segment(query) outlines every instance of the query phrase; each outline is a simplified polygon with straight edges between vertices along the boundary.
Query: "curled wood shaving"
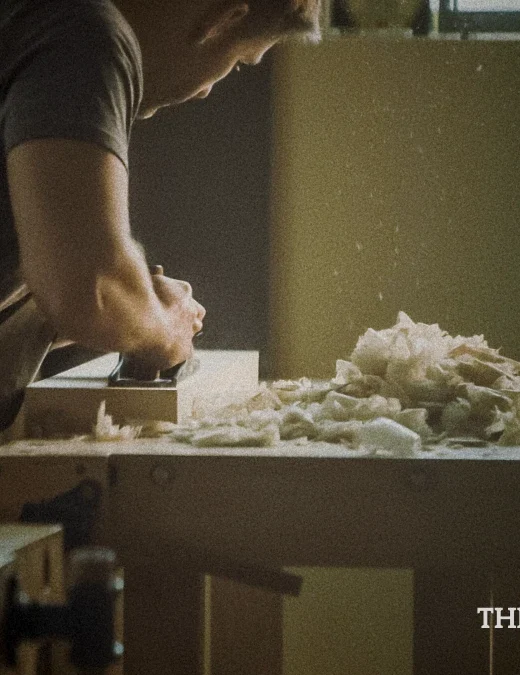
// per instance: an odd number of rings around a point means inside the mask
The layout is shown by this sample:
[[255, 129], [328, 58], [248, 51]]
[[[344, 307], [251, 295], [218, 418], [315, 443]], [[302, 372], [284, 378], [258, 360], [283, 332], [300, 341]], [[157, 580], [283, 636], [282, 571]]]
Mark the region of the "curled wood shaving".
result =
[[106, 413], [106, 402], [102, 401], [98, 410], [96, 423], [93, 429], [92, 434], [93, 440], [98, 441], [122, 441], [131, 440], [137, 438], [141, 431], [141, 427], [128, 425], [122, 426], [113, 423], [113, 417]]

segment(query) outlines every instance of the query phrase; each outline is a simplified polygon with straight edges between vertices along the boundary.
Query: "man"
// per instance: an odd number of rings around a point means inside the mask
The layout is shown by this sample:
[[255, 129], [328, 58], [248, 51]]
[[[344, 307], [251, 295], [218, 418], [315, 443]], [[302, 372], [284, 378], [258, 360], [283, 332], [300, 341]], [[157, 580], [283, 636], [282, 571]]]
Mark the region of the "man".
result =
[[128, 211], [128, 144], [134, 119], [151, 117], [159, 108], [207, 96], [214, 84], [242, 63], [257, 64], [268, 49], [290, 33], [318, 34], [319, 0], [19, 0], [3, 0], [0, 6], [0, 349], [0, 429], [11, 422], [23, 389], [30, 380], [51, 340], [60, 337], [100, 351], [119, 351], [131, 354], [151, 369], [161, 369], [183, 361], [191, 354], [193, 335], [201, 329], [205, 311], [193, 298], [190, 284], [162, 276], [150, 276], [143, 251], [131, 236]]

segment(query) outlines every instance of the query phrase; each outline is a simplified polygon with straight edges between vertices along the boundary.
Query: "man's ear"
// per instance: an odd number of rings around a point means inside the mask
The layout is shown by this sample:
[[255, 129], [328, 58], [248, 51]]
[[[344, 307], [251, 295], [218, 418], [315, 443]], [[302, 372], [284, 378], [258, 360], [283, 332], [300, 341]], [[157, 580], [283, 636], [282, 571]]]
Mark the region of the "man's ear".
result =
[[206, 12], [202, 19], [201, 23], [196, 31], [196, 38], [198, 43], [201, 44], [221, 37], [233, 29], [249, 13], [249, 5], [245, 2], [240, 2], [240, 0], [227, 0], [224, 2], [218, 2]]

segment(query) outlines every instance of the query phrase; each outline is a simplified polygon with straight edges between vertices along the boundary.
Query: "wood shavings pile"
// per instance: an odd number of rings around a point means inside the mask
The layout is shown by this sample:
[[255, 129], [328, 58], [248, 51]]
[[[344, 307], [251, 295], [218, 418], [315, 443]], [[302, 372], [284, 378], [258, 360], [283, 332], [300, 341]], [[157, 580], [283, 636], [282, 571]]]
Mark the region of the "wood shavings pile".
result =
[[452, 337], [436, 325], [415, 323], [401, 311], [394, 327], [379, 331], [369, 329], [359, 340], [348, 360], [337, 360], [335, 376], [329, 381], [319, 383], [305, 378], [262, 385], [256, 394], [248, 399], [199, 415], [186, 424], [167, 432], [173, 440], [185, 442], [197, 447], [222, 446], [273, 446], [281, 440], [295, 440], [299, 443], [322, 441], [342, 444], [352, 449], [368, 449], [398, 450], [399, 456], [412, 456], [441, 442], [455, 447], [474, 446], [487, 442], [504, 446], [520, 444], [520, 363], [504, 357], [488, 346], [483, 336]]

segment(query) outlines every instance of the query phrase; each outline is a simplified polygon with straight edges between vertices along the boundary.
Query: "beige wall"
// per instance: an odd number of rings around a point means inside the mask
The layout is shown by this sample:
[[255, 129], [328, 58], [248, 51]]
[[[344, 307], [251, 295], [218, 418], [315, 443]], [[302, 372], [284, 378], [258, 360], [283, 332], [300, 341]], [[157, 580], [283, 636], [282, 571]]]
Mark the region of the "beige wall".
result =
[[[336, 358], [348, 356], [358, 338], [369, 326], [378, 329], [393, 325], [398, 309], [407, 311], [415, 321], [436, 322], [453, 334], [483, 333], [493, 347], [502, 346], [504, 353], [520, 359], [520, 62], [520, 44], [339, 38], [318, 46], [286, 45], [278, 53], [276, 67], [272, 256], [271, 265], [271, 360], [275, 376], [331, 376]], [[408, 571], [306, 570], [303, 595], [285, 604], [285, 670], [287, 674], [405, 675], [411, 672], [412, 577]]]
[[451, 333], [486, 335], [490, 344], [520, 359], [520, 166], [520, 43], [336, 38], [321, 45], [285, 45], [278, 53], [276, 66], [273, 248], [271, 269], [272, 359], [275, 376], [331, 376], [336, 358], [348, 356], [358, 338], [369, 326], [378, 329], [393, 325], [398, 309], [407, 311], [415, 321], [436, 322]]
[[284, 598], [284, 675], [412, 675], [412, 607], [409, 601], [413, 583], [412, 574], [404, 571], [359, 569], [355, 570], [295, 568], [291, 570], [305, 578], [300, 598]]

